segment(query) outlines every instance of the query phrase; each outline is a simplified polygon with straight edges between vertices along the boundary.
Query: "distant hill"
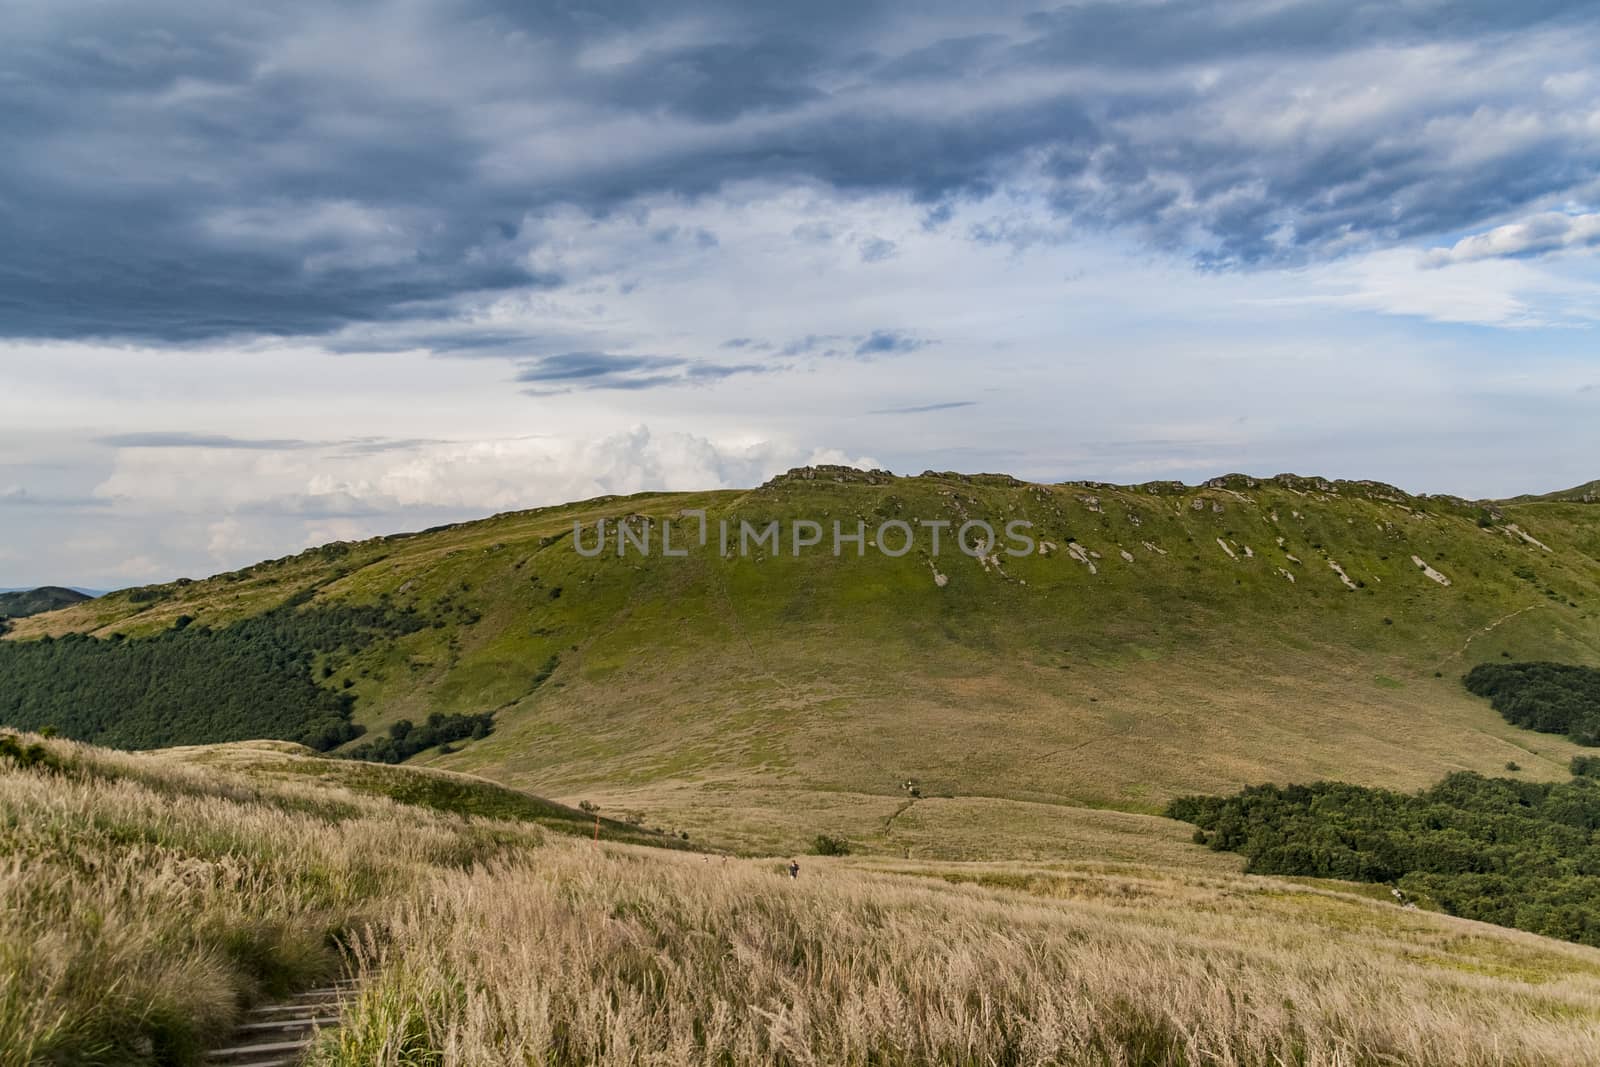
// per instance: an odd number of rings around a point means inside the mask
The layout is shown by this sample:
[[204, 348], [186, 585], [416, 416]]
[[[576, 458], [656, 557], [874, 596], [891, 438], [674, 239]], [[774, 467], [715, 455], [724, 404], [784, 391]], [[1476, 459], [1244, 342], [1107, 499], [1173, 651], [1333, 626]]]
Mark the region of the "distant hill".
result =
[[1572, 488], [1533, 497], [1519, 497], [1519, 501], [1535, 500], [1572, 502], [1579, 503], [1600, 503], [1600, 480], [1594, 480]]
[[[353, 698], [353, 719], [375, 733], [400, 719], [492, 712], [494, 732], [415, 757], [572, 803], [581, 799], [743, 846], [786, 849], [823, 831], [955, 854], [982, 853], [986, 841], [1051, 841], [1051, 813], [1065, 803], [1151, 813], [1177, 795], [1228, 792], [1253, 783], [1329, 780], [1416, 790], [1457, 769], [1496, 774], [1515, 761], [1526, 780], [1563, 780], [1577, 744], [1515, 727], [1460, 684], [1473, 664], [1504, 659], [1600, 665], [1600, 509], [1561, 500], [1482, 502], [1410, 494], [1383, 483], [1233, 475], [1198, 484], [1029, 483], [1006, 476], [804, 468], [750, 490], [643, 494], [519, 512], [431, 531], [327, 546], [207, 579], [129, 589], [15, 623], [0, 649], [0, 721], [104, 740], [133, 729], [132, 706], [148, 734], [118, 743], [171, 744], [319, 730]], [[972, 519], [1032, 521], [1038, 552], [968, 557], [952, 547], [957, 528]], [[586, 552], [599, 519], [651, 528], [652, 554], [576, 552], [573, 522], [583, 523]], [[885, 522], [949, 522], [937, 557], [922, 526], [911, 551], [891, 557], [875, 543]], [[777, 521], [784, 541], [738, 554], [738, 529]], [[824, 527], [824, 545], [792, 555], [790, 533], [805, 519]], [[870, 542], [830, 551], [833, 522]], [[666, 520], [683, 557], [659, 551]], [[729, 522], [735, 547], [718, 552], [720, 522]], [[35, 638], [94, 635], [41, 647]], [[698, 511], [705, 511], [709, 538], [699, 545]]]
[[21, 618], [56, 610], [93, 599], [85, 593], [65, 587], [46, 586], [28, 590], [10, 590], [0, 593], [0, 618]]

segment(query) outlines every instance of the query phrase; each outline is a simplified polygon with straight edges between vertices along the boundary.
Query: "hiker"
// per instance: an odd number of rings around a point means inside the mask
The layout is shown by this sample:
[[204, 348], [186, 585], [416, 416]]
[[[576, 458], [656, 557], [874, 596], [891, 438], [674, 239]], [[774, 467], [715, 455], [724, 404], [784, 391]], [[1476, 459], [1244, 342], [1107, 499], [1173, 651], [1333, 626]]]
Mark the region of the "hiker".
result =
[[791, 879], [798, 880], [799, 866], [797, 861], [792, 859], [788, 869]]

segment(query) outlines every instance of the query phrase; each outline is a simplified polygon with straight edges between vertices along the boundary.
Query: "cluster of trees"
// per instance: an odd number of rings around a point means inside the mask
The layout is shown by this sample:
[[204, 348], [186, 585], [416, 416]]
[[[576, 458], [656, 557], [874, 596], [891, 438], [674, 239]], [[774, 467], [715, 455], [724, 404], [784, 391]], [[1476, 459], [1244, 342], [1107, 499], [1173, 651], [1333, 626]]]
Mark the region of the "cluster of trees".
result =
[[493, 728], [493, 714], [445, 714], [436, 712], [429, 715], [422, 725], [418, 726], [408, 719], [399, 720], [388, 728], [387, 735], [375, 738], [352, 748], [342, 754], [348, 758], [391, 764], [398, 764], [427, 749], [465, 739], [478, 740], [488, 736]]
[[1286, 787], [1257, 786], [1228, 797], [1190, 797], [1177, 800], [1168, 809], [1172, 817], [1197, 824], [1196, 840], [1216, 850], [1244, 854], [1251, 873], [1325, 877], [1391, 884], [1452, 914], [1600, 947], [1600, 779], [1578, 776], [1565, 783], [1531, 783], [1461, 772], [1420, 793], [1405, 794], [1338, 783]]
[[65, 736], [110, 746], [133, 749], [265, 738], [299, 741], [322, 751], [355, 738], [362, 730], [350, 722], [355, 696], [322, 688], [312, 679], [315, 657], [353, 654], [383, 636], [414, 632], [426, 623], [412, 611], [398, 612], [382, 606], [299, 606], [305, 598], [296, 598], [278, 609], [215, 630], [182, 616], [171, 629], [153, 637], [100, 639], [80, 634], [54, 639], [0, 642], [0, 723], [30, 731], [52, 726]]
[[1492, 706], [1510, 722], [1521, 727], [1543, 732], [1564, 734], [1577, 743], [1585, 745], [1600, 745], [1600, 669], [1543, 662], [1522, 663], [1486, 663], [1473, 668], [1465, 677], [1464, 683], [1471, 693], [1490, 699]]

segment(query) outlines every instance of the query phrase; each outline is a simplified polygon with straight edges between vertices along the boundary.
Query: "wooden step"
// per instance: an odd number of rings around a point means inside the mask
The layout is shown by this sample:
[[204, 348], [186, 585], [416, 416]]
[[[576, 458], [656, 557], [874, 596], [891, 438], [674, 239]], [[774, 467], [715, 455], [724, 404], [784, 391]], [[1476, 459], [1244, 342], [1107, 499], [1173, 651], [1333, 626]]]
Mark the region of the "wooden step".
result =
[[246, 1056], [298, 1053], [310, 1047], [313, 1038], [307, 1037], [285, 1042], [269, 1042], [257, 1044], [237, 1046], [213, 1051], [207, 1054], [205, 1058], [206, 1062], [234, 1061]]
[[338, 1017], [307, 1017], [240, 1024], [235, 1030], [239, 1032], [259, 1032], [280, 1031], [294, 1029], [310, 1029], [337, 1026], [340, 1021]]
[[297, 1067], [314, 1041], [318, 1030], [338, 1027], [343, 1008], [359, 995], [359, 983], [352, 979], [343, 979], [331, 984], [294, 994], [277, 1003], [260, 1005], [247, 1011], [230, 1036], [231, 1046], [207, 1052], [202, 1062], [215, 1067]]
[[251, 1009], [244, 1014], [248, 1016], [267, 1015], [279, 1015], [287, 1013], [303, 1013], [313, 1012], [332, 1006], [336, 1006], [345, 1002], [343, 997], [335, 1000], [307, 1002], [285, 1003], [259, 1006]]

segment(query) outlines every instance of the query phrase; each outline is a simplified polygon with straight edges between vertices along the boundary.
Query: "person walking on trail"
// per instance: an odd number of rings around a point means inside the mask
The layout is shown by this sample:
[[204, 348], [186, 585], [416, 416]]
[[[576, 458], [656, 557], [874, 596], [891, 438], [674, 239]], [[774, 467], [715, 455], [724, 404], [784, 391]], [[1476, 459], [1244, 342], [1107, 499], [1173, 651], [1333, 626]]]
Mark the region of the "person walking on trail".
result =
[[797, 861], [792, 859], [788, 869], [791, 879], [798, 880], [799, 866]]

